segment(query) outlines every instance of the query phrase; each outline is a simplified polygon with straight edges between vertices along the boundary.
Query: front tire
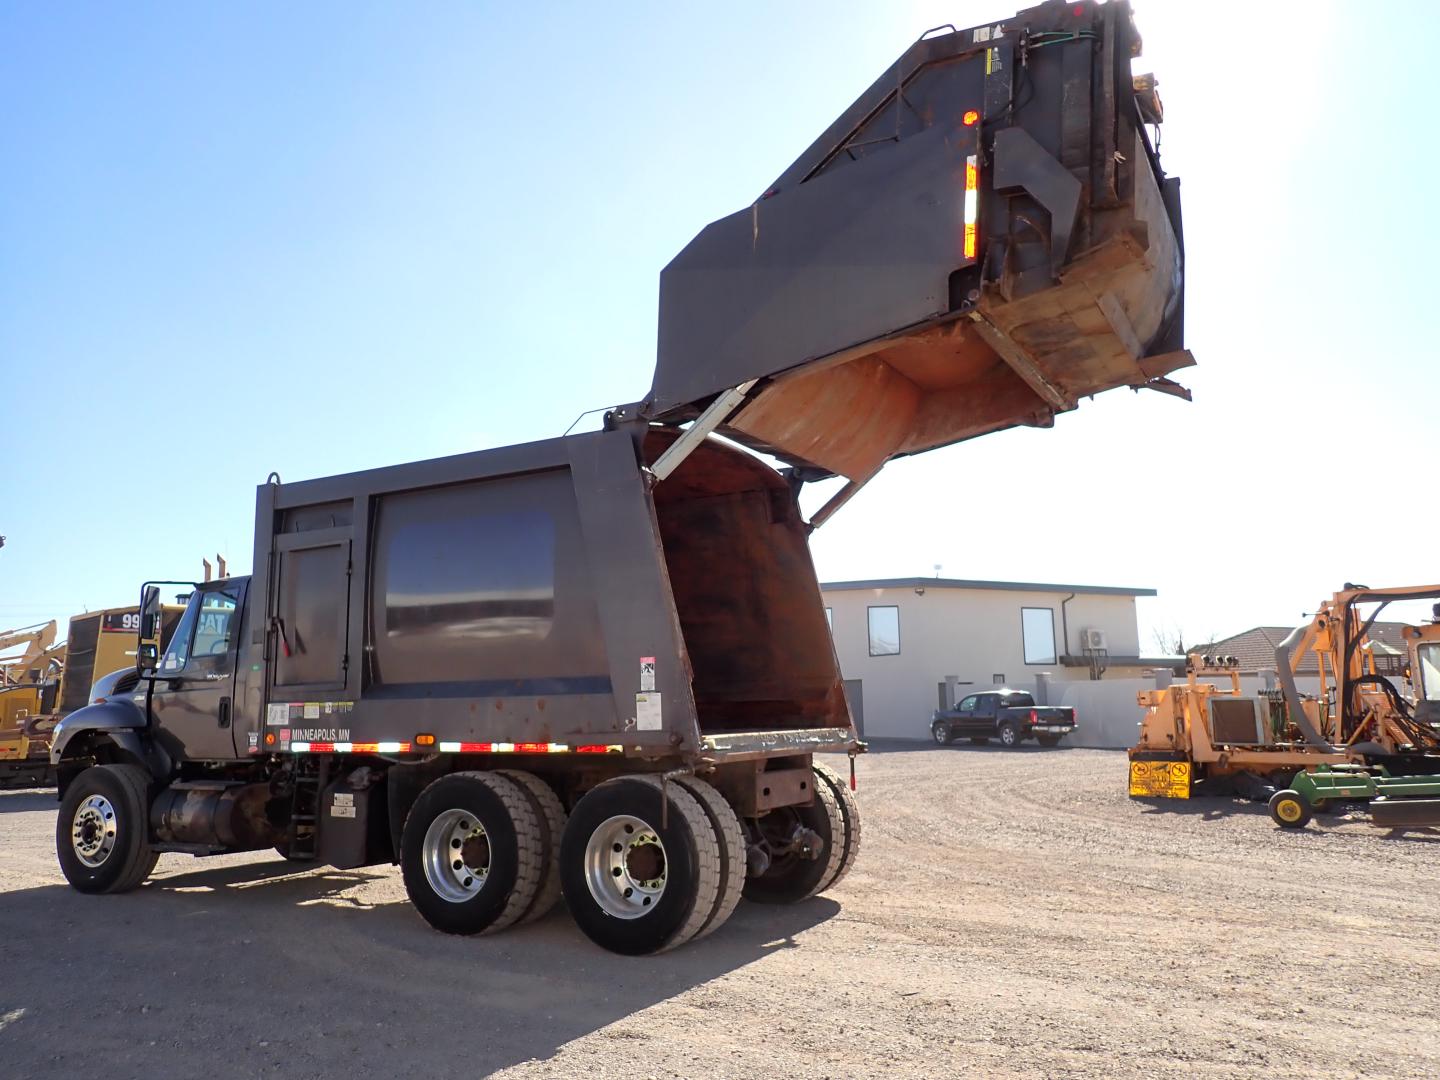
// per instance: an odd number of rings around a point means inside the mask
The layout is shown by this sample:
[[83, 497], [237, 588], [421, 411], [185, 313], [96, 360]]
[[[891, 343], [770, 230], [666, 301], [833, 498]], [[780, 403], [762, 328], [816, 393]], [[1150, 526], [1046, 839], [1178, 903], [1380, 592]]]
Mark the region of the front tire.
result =
[[71, 782], [60, 805], [56, 826], [56, 852], [62, 872], [72, 887], [84, 893], [115, 893], [129, 891], [139, 886], [153, 869], [158, 857], [149, 844], [148, 828], [151, 777], [144, 769], [127, 763], [89, 767]]
[[541, 827], [528, 794], [513, 781], [496, 773], [458, 772], [436, 779], [418, 796], [405, 821], [401, 841], [401, 867], [406, 890], [413, 905], [429, 924], [442, 932], [467, 935], [501, 930], [519, 920], [533, 904], [543, 876], [544, 852]]
[[581, 931], [602, 948], [625, 955], [643, 955], [669, 950], [695, 937], [715, 915], [722, 898], [722, 842], [700, 802], [687, 788], [646, 775], [628, 775], [609, 780], [590, 790], [573, 808], [561, 844], [561, 878], [566, 903]]
[[938, 724], [932, 725], [932, 735], [935, 742], [939, 745], [949, 745], [953, 737], [948, 725]]

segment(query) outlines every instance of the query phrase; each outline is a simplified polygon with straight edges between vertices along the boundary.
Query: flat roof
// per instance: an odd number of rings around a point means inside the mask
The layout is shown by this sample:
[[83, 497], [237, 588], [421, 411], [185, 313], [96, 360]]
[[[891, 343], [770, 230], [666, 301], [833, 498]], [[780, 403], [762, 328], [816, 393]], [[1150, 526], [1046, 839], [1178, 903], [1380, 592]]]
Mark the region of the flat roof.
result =
[[1088, 594], [1092, 595], [1157, 596], [1157, 591], [1153, 588], [975, 580], [932, 577], [909, 577], [904, 578], [858, 580], [820, 583], [822, 591], [865, 590], [891, 588], [950, 588], [955, 589]]

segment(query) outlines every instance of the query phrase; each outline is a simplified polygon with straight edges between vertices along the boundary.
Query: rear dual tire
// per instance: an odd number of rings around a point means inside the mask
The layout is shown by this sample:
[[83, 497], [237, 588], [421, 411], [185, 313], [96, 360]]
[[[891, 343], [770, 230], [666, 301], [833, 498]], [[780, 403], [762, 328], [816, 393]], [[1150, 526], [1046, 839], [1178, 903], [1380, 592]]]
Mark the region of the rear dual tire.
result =
[[499, 931], [524, 918], [540, 893], [547, 864], [547, 851], [540, 817], [525, 787], [502, 774], [486, 772], [457, 772], [437, 779], [419, 795], [407, 816], [401, 839], [401, 869], [409, 899], [424, 919], [439, 931], [464, 935]]
[[627, 956], [663, 952], [714, 930], [734, 910], [736, 875], [743, 875], [743, 849], [734, 842], [740, 826], [727, 802], [707, 784], [692, 777], [669, 782], [647, 775], [629, 775], [610, 780], [588, 791], [571, 812], [561, 845], [561, 879], [567, 906], [580, 929], [599, 946]]
[[774, 856], [764, 873], [747, 881], [744, 893], [747, 899], [762, 903], [787, 904], [805, 900], [833, 887], [848, 873], [859, 851], [861, 832], [859, 808], [846, 782], [829, 767], [817, 763], [813, 767], [813, 800], [808, 804], [774, 809], [755, 823], [761, 838], [772, 847], [781, 847], [797, 827], [809, 830], [819, 837], [818, 852], [789, 851]]

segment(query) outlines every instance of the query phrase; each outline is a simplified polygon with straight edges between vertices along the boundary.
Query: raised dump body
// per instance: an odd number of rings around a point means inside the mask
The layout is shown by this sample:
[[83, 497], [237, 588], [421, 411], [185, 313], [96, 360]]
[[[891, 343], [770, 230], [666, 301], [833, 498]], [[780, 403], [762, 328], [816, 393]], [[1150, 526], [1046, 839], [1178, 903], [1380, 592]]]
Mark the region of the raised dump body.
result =
[[[52, 749], [62, 789], [56, 850], [68, 881], [86, 892], [124, 891], [142, 882], [160, 850], [209, 854], [276, 846], [287, 858], [349, 867], [396, 860], [413, 904], [434, 927], [454, 933], [490, 932], [545, 913], [563, 891], [570, 913], [590, 938], [617, 952], [657, 952], [721, 926], [740, 898], [789, 903], [836, 886], [856, 860], [861, 832], [853, 775], [855, 740], [806, 535], [888, 460], [1015, 424], [1043, 424], [1087, 394], [1122, 385], [1178, 391], [1163, 375], [1191, 361], [1180, 345], [1183, 270], [1176, 185], [1164, 179], [1141, 122], [1159, 119], [1158, 98], [1132, 84], [1128, 61], [1139, 45], [1125, 4], [1036, 7], [1000, 24], [927, 36], [911, 49], [750, 207], [707, 227], [661, 274], [659, 358], [648, 398], [610, 411], [600, 432], [258, 490], [254, 576], [198, 584], [168, 645], [160, 635], [159, 588], [146, 589], [136, 670], [98, 683], [93, 702], [60, 722]], [[807, 523], [798, 512], [801, 485], [836, 474], [852, 481]], [[851, 752], [850, 782], [812, 757], [825, 749]], [[742, 447], [773, 452], [793, 467], [780, 473]]]
[[724, 434], [797, 465], [863, 482], [888, 460], [1015, 425], [1046, 425], [1085, 396], [1124, 385], [1186, 393], [1164, 376], [1194, 362], [1183, 346], [1183, 252], [1178, 179], [1166, 179], [1145, 127], [1162, 119], [1152, 76], [1131, 76], [1140, 43], [1128, 3], [1045, 3], [1004, 21], [961, 31], [943, 27], [916, 42], [749, 206], [706, 227], [661, 274], [658, 356], [652, 389], [637, 412], [669, 423], [695, 416], [723, 391], [744, 386], [746, 398], [722, 418]]

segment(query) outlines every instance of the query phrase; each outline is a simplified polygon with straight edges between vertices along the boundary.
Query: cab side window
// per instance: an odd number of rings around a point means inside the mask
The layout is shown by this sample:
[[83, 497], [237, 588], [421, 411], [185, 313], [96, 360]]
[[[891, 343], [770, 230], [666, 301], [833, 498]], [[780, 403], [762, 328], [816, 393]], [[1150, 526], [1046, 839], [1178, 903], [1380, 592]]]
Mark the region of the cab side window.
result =
[[161, 675], [176, 675], [189, 668], [211, 665], [229, 654], [238, 624], [238, 593], [224, 589], [212, 589], [194, 593], [162, 659], [159, 670]]
[[959, 706], [959, 711], [965, 712], [969, 712], [974, 710], [976, 703], [976, 696], [971, 696], [962, 700]]

